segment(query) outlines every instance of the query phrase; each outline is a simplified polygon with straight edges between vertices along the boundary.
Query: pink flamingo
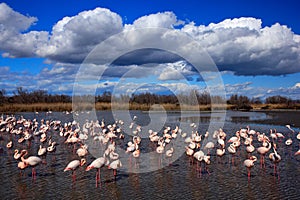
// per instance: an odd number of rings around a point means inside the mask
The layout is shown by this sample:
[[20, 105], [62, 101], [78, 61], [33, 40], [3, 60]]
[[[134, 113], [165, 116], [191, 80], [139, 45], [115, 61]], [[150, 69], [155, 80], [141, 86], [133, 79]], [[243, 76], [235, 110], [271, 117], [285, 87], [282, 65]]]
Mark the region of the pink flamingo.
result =
[[74, 160], [68, 163], [68, 164], [64, 170], [64, 172], [67, 171], [72, 170], [72, 175], [73, 181], [74, 183], [76, 178], [75, 171], [79, 166], [83, 166], [86, 162], [87, 161], [83, 158], [80, 160]]
[[118, 159], [116, 160], [115, 160], [108, 165], [108, 169], [113, 169], [113, 172], [115, 180], [116, 180], [117, 173], [117, 169], [123, 166], [122, 165], [122, 164], [120, 160]]
[[100, 169], [105, 165], [109, 165], [109, 163], [108, 159], [105, 158], [107, 157], [100, 157], [96, 159], [89, 165], [88, 165], [85, 171], [90, 171], [90, 170], [95, 168], [97, 169], [96, 174], [96, 187], [98, 187], [98, 183], [100, 180]]
[[271, 149], [271, 143], [267, 141], [265, 141], [267, 144], [266, 148], [265, 146], [258, 147], [257, 150], [257, 151], [260, 155], [260, 161], [261, 169], [263, 165], [265, 167], [264, 157], [267, 152]]
[[245, 167], [247, 167], [248, 176], [248, 180], [250, 180], [250, 169], [254, 166], [254, 162], [258, 161], [256, 160], [258, 159], [254, 156], [250, 156], [250, 158], [245, 160], [244, 163]]
[[42, 159], [36, 156], [31, 156], [25, 159], [24, 156], [25, 156], [29, 153], [28, 152], [27, 150], [22, 150], [22, 154], [21, 159], [25, 166], [24, 168], [28, 167], [26, 166], [31, 166], [32, 168], [32, 176], [34, 180], [36, 177], [36, 173], [35, 166], [36, 166], [43, 161], [42, 160]]
[[[281, 160], [281, 156], [277, 153], [276, 148], [276, 144], [272, 144], [273, 148], [273, 152], [269, 154], [269, 155], [270, 162], [271, 160], [274, 164], [274, 176], [275, 176], [277, 171], [276, 168], [276, 164], [280, 162]], [[278, 172], [277, 174], [279, 174]]]

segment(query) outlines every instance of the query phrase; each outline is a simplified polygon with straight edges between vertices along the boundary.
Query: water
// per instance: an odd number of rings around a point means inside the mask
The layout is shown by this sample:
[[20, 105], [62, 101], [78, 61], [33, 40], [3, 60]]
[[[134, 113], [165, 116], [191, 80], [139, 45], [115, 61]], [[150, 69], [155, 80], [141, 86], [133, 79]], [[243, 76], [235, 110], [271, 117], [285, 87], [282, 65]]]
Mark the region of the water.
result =
[[[72, 147], [63, 144], [63, 140], [56, 131], [51, 131], [53, 140], [58, 142], [57, 151], [52, 154], [48, 154], [46, 158], [46, 164], [40, 164], [37, 168], [37, 177], [33, 181], [31, 177], [31, 169], [27, 167], [21, 176], [13, 156], [13, 149], [17, 148], [22, 149], [27, 147], [28, 143], [18, 144], [13, 136], [15, 146], [11, 149], [6, 149], [6, 143], [11, 139], [7, 133], [0, 133], [1, 137], [0, 144], [4, 151], [0, 154], [0, 179], [1, 185], [0, 189], [1, 199], [90, 199], [94, 198], [107, 199], [299, 199], [300, 195], [299, 187], [300, 167], [300, 158], [293, 155], [299, 148], [299, 142], [296, 138], [284, 125], [289, 121], [286, 116], [294, 119], [300, 116], [300, 112], [278, 112], [274, 113], [254, 112], [238, 112], [228, 111], [226, 115], [223, 129], [227, 134], [227, 139], [233, 135], [240, 128], [244, 128], [248, 125], [258, 131], [268, 133], [271, 128], [275, 128], [287, 136], [292, 136], [293, 144], [288, 147], [282, 142], [278, 142], [278, 152], [283, 159], [278, 166], [280, 175], [274, 175], [272, 163], [266, 158], [266, 169], [260, 169], [259, 160], [251, 170], [251, 179], [248, 181], [246, 168], [242, 165], [247, 156], [243, 146], [240, 147], [239, 153], [235, 158], [234, 164], [230, 162], [231, 157], [227, 152], [220, 160], [212, 152], [211, 163], [208, 167], [210, 175], [205, 170], [200, 174], [196, 169], [196, 163], [192, 164], [184, 153], [170, 165], [167, 165], [161, 169], [145, 173], [131, 173], [125, 170], [119, 170], [115, 181], [112, 171], [105, 168], [101, 168], [101, 182], [99, 187], [95, 188], [95, 169], [85, 173], [84, 168], [79, 168], [76, 172], [76, 182], [73, 184], [71, 173], [63, 171], [68, 162], [79, 157], [73, 153]], [[150, 125], [155, 129], [161, 129], [160, 124], [153, 124], [151, 120], [163, 121], [167, 125], [173, 127], [179, 124], [186, 128], [191, 122], [200, 121], [199, 132], [203, 135], [210, 125], [214, 128], [219, 128], [222, 123], [221, 117], [215, 116], [212, 120], [209, 113], [201, 113], [201, 115], [191, 112], [181, 113], [173, 112], [168, 114], [162, 113], [151, 113], [134, 111], [129, 114], [137, 116], [137, 123], [145, 127]], [[66, 122], [72, 121], [72, 115], [54, 112], [51, 114], [41, 113], [37, 115], [33, 113], [21, 113], [27, 119], [45, 119], [52, 120], [57, 119]], [[99, 120], [104, 119], [108, 123], [112, 123], [114, 119], [110, 112], [102, 111], [97, 113]], [[32, 140], [30, 155], [36, 155], [39, 145], [39, 139]], [[141, 151], [145, 152], [154, 147], [144, 138], [142, 144]], [[125, 140], [117, 142], [120, 147], [124, 148], [129, 136]], [[299, 132], [299, 125], [295, 119], [292, 123], [295, 130]], [[94, 160], [93, 155], [87, 155], [87, 164]], [[120, 117], [125, 113], [120, 112]], [[255, 151], [254, 155], [259, 156]], [[142, 132], [147, 132], [145, 128]], [[253, 144], [258, 147], [258, 143]]]

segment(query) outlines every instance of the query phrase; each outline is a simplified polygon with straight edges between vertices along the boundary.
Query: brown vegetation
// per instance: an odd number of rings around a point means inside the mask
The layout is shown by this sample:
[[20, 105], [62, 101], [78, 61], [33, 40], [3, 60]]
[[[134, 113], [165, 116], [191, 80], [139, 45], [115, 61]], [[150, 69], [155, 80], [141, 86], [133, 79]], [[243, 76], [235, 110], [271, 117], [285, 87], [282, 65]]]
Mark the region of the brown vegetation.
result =
[[[147, 93], [129, 95], [122, 95], [118, 97], [112, 96], [111, 92], [105, 92], [101, 95], [96, 96], [86, 95], [73, 97], [66, 95], [50, 95], [45, 91], [41, 90], [29, 92], [19, 87], [12, 96], [6, 95], [6, 90], [0, 90], [0, 112], [5, 112], [9, 113], [14, 112], [60, 111], [83, 110], [109, 110], [113, 109], [118, 110], [141, 110], [145, 111], [152, 110], [185, 110], [189, 111], [194, 110], [208, 111], [213, 110], [222, 110], [226, 109], [231, 110], [253, 110], [296, 109], [300, 109], [300, 100], [294, 100], [281, 96], [273, 96], [266, 98], [264, 103], [258, 98], [249, 99], [247, 96], [238, 95], [236, 94], [231, 96], [227, 101], [223, 98], [218, 96], [210, 96], [207, 92], [200, 93], [194, 90], [189, 94], [185, 95], [181, 94], [177, 95], [162, 95]], [[75, 102], [73, 105], [71, 101]]]

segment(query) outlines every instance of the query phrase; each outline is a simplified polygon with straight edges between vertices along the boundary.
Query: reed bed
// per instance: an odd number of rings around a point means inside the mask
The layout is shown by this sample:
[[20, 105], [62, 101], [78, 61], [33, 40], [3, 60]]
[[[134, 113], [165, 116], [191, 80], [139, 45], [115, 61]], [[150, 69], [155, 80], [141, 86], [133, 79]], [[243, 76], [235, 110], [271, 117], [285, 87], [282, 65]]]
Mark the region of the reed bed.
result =
[[[162, 110], [173, 111], [185, 110], [186, 111], [199, 111], [224, 110], [224, 109], [228, 110], [232, 110], [236, 107], [234, 105], [226, 104], [219, 104], [211, 106], [212, 105], [190, 105], [182, 104], [184, 105], [174, 104], [150, 104], [124, 103], [120, 103], [98, 102], [94, 104], [88, 103], [81, 103], [78, 105], [72, 105], [72, 103], [45, 103], [23, 104], [10, 104], [0, 105], [0, 112], [3, 113], [29, 112], [39, 112], [56, 111], [60, 112], [61, 111], [84, 110], [112, 110], [110, 109], [117, 110], [139, 110], [146, 111], [151, 110], [158, 111]], [[250, 106], [252, 106], [253, 110], [288, 110], [286, 109], [299, 110], [300, 108], [300, 104], [295, 104], [292, 106], [288, 106], [285, 104], [254, 104]]]

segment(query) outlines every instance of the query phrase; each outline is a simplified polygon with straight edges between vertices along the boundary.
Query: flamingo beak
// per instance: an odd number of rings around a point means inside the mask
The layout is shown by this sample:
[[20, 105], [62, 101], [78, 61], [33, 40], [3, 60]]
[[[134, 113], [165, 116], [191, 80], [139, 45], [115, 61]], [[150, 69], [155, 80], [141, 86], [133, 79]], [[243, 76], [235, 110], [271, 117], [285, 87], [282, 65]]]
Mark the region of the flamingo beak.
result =
[[89, 171], [95, 167], [92, 166], [88, 166], [85, 171]]

